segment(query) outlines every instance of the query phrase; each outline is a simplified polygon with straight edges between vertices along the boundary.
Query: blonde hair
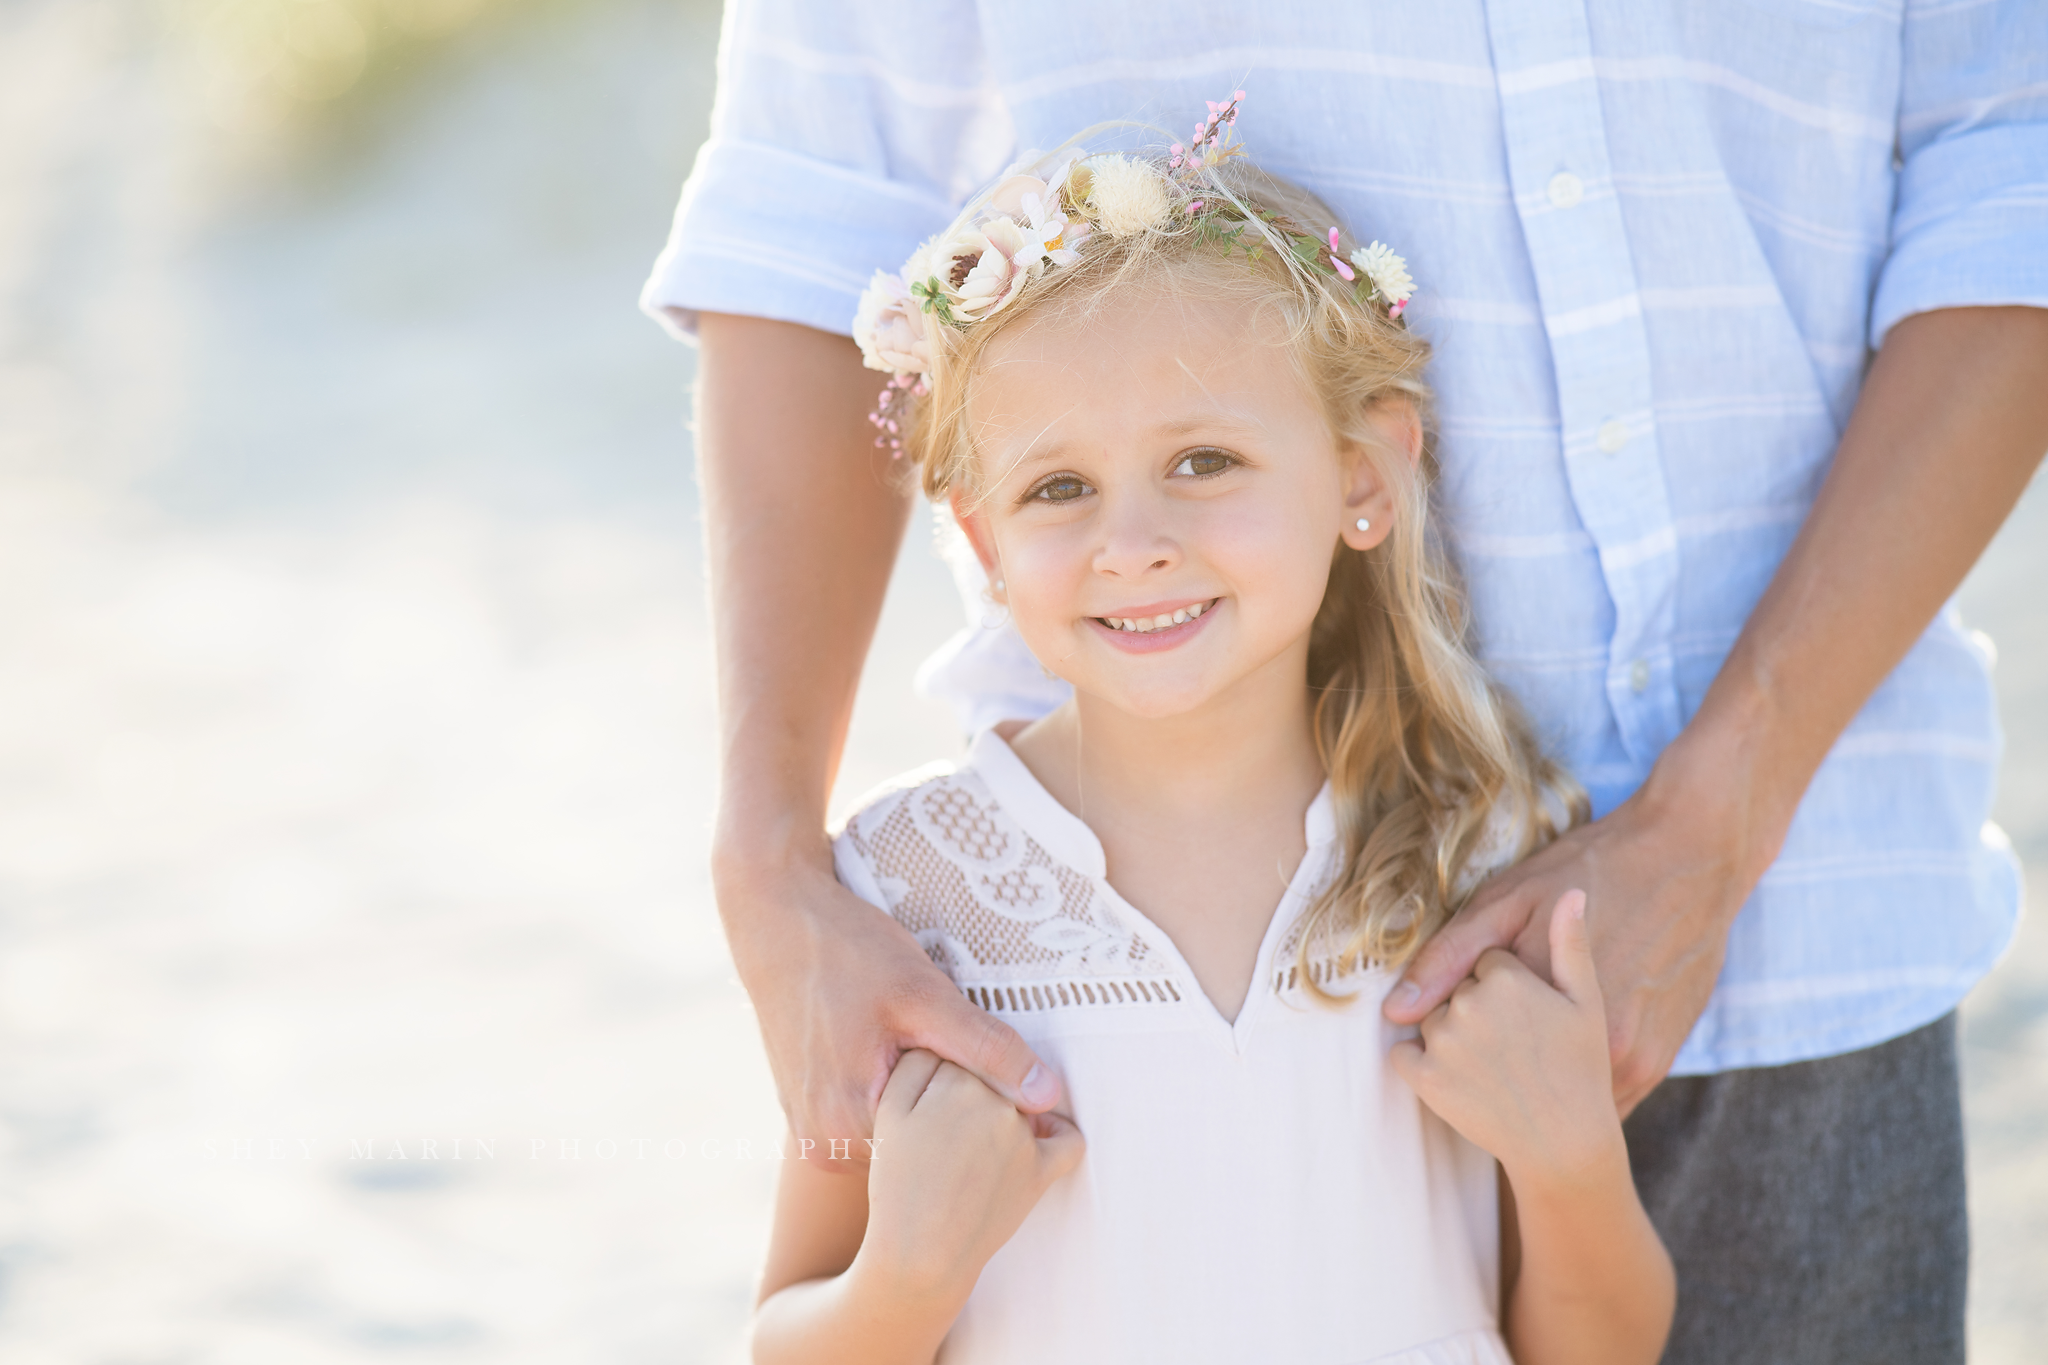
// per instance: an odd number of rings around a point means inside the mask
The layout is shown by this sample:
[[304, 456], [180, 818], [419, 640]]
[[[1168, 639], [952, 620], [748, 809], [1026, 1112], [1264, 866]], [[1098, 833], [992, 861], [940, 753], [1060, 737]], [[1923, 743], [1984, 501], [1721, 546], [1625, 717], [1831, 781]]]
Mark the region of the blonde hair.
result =
[[[1034, 278], [1002, 311], [964, 328], [932, 324], [932, 360], [902, 441], [931, 499], [982, 488], [967, 411], [980, 361], [995, 339], [1023, 325], [1084, 317], [1117, 292], [1139, 285], [1235, 298], [1278, 314], [1292, 365], [1322, 406], [1333, 436], [1373, 463], [1399, 508], [1387, 539], [1367, 552], [1336, 545], [1325, 596], [1312, 626], [1308, 671], [1316, 745], [1332, 786], [1343, 866], [1306, 912], [1295, 966], [1306, 991], [1325, 1004], [1342, 1001], [1321, 985], [1365, 963], [1404, 963], [1466, 901], [1486, 874], [1525, 855], [1589, 813], [1583, 792], [1539, 747], [1518, 709], [1478, 665], [1466, 645], [1471, 623], [1463, 590], [1429, 516], [1435, 460], [1427, 437], [1418, 462], [1384, 447], [1366, 416], [1379, 403], [1405, 400], [1429, 429], [1428, 344], [1334, 276], [1304, 264], [1302, 243], [1338, 219], [1310, 193], [1232, 157], [1191, 188], [1154, 163], [1175, 207], [1143, 230], [1090, 237], [1078, 260]], [[1243, 233], [1229, 241], [1186, 210], [1187, 201], [1208, 194], [1226, 195], [1243, 215]]]

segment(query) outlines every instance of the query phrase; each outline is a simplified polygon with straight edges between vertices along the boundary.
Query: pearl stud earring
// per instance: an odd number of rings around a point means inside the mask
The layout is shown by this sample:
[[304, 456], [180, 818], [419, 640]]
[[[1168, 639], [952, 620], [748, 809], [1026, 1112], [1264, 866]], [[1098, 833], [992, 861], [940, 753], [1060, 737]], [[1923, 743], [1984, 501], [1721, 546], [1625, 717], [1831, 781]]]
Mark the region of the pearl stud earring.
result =
[[1356, 522], [1356, 529], [1361, 532], [1369, 531], [1370, 527], [1370, 523], [1368, 519], [1364, 518], [1359, 518]]

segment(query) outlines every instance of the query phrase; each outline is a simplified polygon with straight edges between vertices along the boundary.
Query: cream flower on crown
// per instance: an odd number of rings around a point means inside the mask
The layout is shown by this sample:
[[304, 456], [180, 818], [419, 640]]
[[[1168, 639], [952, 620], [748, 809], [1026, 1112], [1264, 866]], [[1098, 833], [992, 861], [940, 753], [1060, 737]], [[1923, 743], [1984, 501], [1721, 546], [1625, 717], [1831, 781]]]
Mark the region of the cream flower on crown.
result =
[[1401, 305], [1412, 296], [1416, 285], [1408, 272], [1405, 260], [1381, 242], [1375, 241], [1368, 246], [1354, 250], [1350, 256], [1351, 263], [1371, 280], [1377, 293], [1390, 304]]
[[1009, 218], [998, 217], [957, 234], [944, 249], [950, 264], [939, 281], [954, 314], [964, 322], [978, 321], [993, 314], [1013, 300], [1044, 259], [1044, 241]]
[[1091, 165], [1092, 175], [1087, 198], [1100, 228], [1114, 239], [1140, 234], [1163, 221], [1169, 214], [1170, 202], [1167, 183], [1149, 163], [1117, 155], [1097, 158]]

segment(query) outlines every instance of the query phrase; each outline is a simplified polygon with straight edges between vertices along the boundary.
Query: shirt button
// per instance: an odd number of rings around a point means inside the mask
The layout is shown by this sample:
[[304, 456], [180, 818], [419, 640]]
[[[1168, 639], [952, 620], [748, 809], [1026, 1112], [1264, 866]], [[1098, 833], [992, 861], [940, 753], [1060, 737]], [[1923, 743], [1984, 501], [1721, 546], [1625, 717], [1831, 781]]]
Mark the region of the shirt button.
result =
[[1569, 209], [1579, 204], [1583, 197], [1583, 184], [1577, 176], [1567, 171], [1562, 171], [1553, 176], [1548, 184], [1548, 196], [1554, 207], [1561, 209]]
[[1629, 674], [1629, 683], [1634, 693], [1641, 694], [1647, 690], [1650, 682], [1650, 668], [1646, 660], [1638, 659], [1631, 664]]
[[1597, 433], [1597, 445], [1602, 452], [1611, 455], [1619, 452], [1628, 443], [1629, 435], [1627, 427], [1618, 420], [1609, 420], [1601, 425]]

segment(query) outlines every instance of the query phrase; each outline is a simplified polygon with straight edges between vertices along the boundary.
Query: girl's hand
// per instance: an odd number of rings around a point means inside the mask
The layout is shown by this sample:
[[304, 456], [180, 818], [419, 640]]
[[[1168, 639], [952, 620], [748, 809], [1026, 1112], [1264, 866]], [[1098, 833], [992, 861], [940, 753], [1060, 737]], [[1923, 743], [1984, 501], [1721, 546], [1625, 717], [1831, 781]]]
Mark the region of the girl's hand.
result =
[[1517, 1185], [1570, 1183], [1605, 1174], [1625, 1148], [1613, 1097], [1605, 1018], [1586, 931], [1584, 892], [1572, 889], [1559, 899], [1550, 920], [1550, 955], [1556, 986], [1548, 985], [1511, 953], [1492, 948], [1479, 958], [1474, 973], [1420, 1023], [1420, 1039], [1395, 1043], [1390, 1061], [1425, 1104], [1468, 1139], [1497, 1158]]
[[966, 1296], [986, 1262], [1013, 1234], [1050, 1184], [1077, 1168], [1086, 1146], [1071, 1120], [1054, 1113], [1026, 1115], [968, 1071], [924, 1049], [905, 1051], [885, 1086], [875, 1118], [876, 1147], [869, 1171], [867, 1231], [857, 1259], [900, 1289], [911, 1293]]

